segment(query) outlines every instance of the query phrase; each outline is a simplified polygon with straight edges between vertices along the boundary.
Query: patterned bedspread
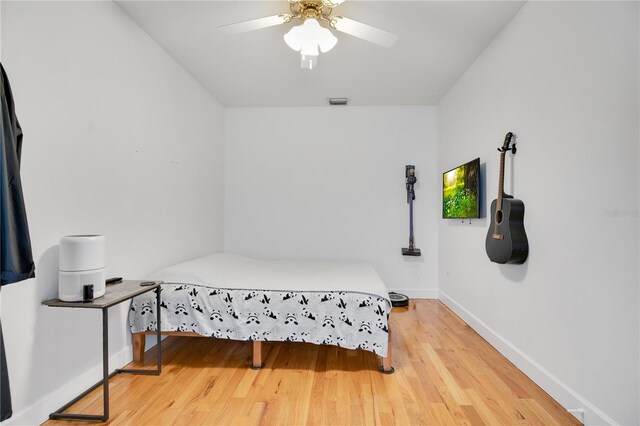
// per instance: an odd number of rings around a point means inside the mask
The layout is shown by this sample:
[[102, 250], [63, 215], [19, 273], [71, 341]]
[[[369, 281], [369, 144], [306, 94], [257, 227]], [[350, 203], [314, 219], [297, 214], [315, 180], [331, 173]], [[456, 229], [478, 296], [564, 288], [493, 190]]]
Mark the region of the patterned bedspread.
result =
[[[160, 286], [161, 296], [161, 311], [162, 331], [191, 331], [206, 336], [237, 340], [292, 341], [334, 345], [351, 349], [364, 349], [386, 357], [388, 341], [388, 318], [391, 307], [389, 300], [373, 294], [343, 291], [287, 291], [224, 289], [191, 284], [164, 284]], [[133, 299], [130, 310], [129, 321], [132, 332], [156, 331], [156, 295], [151, 291]]]

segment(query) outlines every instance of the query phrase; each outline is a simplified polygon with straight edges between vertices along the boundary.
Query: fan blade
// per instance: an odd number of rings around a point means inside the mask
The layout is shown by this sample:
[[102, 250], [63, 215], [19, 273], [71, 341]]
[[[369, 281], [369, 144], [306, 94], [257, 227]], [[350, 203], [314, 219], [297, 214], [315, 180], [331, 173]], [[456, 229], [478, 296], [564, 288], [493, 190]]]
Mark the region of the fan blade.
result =
[[292, 16], [288, 14], [280, 14], [267, 17], [250, 20], [236, 23], [219, 26], [218, 29], [224, 33], [232, 35], [252, 31], [281, 24], [291, 21]]
[[379, 45], [385, 47], [391, 47], [397, 40], [398, 36], [383, 30], [340, 16], [333, 16], [331, 19], [331, 26], [337, 30], [354, 36]]

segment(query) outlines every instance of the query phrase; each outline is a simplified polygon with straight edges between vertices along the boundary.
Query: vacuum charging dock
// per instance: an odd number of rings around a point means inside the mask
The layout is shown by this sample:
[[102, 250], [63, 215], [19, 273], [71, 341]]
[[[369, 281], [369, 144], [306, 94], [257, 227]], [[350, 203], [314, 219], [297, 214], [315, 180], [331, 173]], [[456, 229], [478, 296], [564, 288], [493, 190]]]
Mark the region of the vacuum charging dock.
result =
[[407, 256], [421, 256], [421, 252], [420, 249], [414, 248], [402, 248], [402, 255]]

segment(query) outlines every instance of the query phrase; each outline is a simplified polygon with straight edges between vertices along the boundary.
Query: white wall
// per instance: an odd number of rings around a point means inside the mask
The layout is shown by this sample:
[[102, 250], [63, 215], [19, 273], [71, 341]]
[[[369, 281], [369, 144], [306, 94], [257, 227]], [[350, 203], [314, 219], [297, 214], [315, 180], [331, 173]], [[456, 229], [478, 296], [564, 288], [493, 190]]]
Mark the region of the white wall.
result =
[[[223, 108], [112, 2], [2, 2], [2, 60], [13, 88], [17, 113], [25, 134], [22, 158], [22, 178], [38, 278], [2, 287], [2, 318], [15, 416], [6, 424], [39, 424], [52, 412], [101, 377], [101, 342], [100, 313], [96, 311], [46, 308], [40, 302], [57, 295], [57, 246], [60, 236], [76, 233], [101, 233], [107, 237], [107, 275], [142, 279], [159, 267], [223, 248]], [[110, 309], [110, 350], [113, 368], [119, 368], [130, 359], [125, 305]]]
[[[290, 108], [226, 109], [225, 114], [226, 167], [225, 200], [225, 250], [263, 258], [288, 259], [359, 259], [371, 262], [390, 289], [395, 289], [417, 297], [435, 297], [437, 285], [437, 193], [435, 107], [327, 107], [323, 108]], [[408, 246], [408, 210], [404, 180], [405, 164], [415, 164], [419, 181], [416, 187], [415, 220], [416, 244], [423, 254], [420, 258], [402, 257], [400, 248]]]
[[[1, 57], [13, 87], [18, 115], [25, 132], [22, 173], [38, 278], [3, 288], [1, 306], [15, 414], [6, 424], [38, 424], [51, 412], [100, 377], [100, 325], [98, 313], [40, 307], [40, 302], [57, 294], [57, 243], [62, 234], [98, 232], [108, 236], [108, 275], [141, 278], [161, 266], [221, 249], [265, 258], [366, 259], [374, 265], [389, 287], [416, 296], [434, 296], [440, 281], [440, 297], [567, 408], [585, 408], [587, 423], [614, 422], [637, 425], [639, 339], [638, 314], [638, 3], [528, 3], [438, 106], [436, 151], [436, 108], [428, 107], [233, 109], [225, 110], [111, 2], [1, 2]], [[531, 256], [524, 266], [498, 266], [489, 262], [483, 250], [488, 219], [465, 224], [440, 219], [440, 172], [479, 156], [486, 165], [487, 199], [494, 198], [498, 167], [496, 150], [508, 129], [517, 133], [520, 150], [508, 169], [506, 189], [525, 201]], [[400, 248], [407, 245], [408, 212], [404, 188], [404, 164], [417, 165], [416, 239], [423, 258], [402, 258]], [[124, 306], [111, 312], [112, 369], [129, 360]]]
[[639, 11], [637, 2], [529, 2], [517, 15], [438, 105], [438, 167], [442, 171], [476, 155], [486, 164], [488, 203], [497, 195], [498, 151], [507, 130], [516, 132], [519, 150], [513, 160], [507, 160], [506, 191], [525, 201], [525, 226], [529, 236], [530, 256], [524, 265], [499, 265], [490, 263], [483, 247], [489, 220], [477, 220], [472, 226], [439, 220], [439, 286], [442, 299], [569, 410], [584, 408], [586, 424], [610, 423], [639, 424], [639, 385], [638, 162], [639, 132]]

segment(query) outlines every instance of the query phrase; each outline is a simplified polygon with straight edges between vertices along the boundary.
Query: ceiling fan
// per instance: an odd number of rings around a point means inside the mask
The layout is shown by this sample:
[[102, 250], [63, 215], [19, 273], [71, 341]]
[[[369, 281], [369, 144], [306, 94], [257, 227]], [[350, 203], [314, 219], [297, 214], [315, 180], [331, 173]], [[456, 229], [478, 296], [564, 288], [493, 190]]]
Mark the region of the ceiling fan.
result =
[[319, 52], [328, 52], [336, 45], [337, 39], [330, 30], [320, 25], [320, 22], [325, 21], [332, 28], [384, 47], [390, 47], [397, 41], [397, 35], [391, 33], [345, 17], [332, 15], [332, 9], [346, 0], [288, 0], [290, 12], [221, 26], [218, 28], [226, 34], [237, 34], [288, 23], [295, 19], [301, 19], [303, 23], [292, 28], [284, 37], [286, 44], [301, 54], [301, 67], [305, 69], [312, 69], [316, 67]]

